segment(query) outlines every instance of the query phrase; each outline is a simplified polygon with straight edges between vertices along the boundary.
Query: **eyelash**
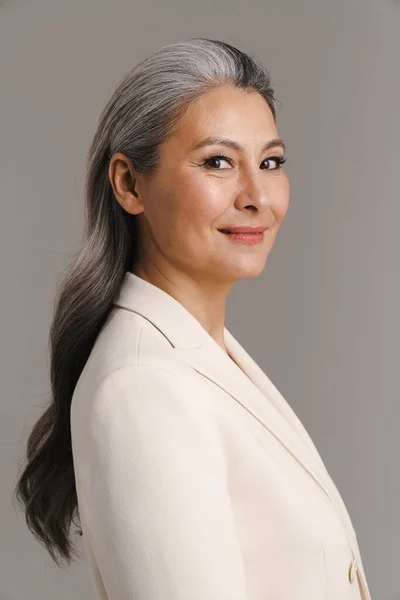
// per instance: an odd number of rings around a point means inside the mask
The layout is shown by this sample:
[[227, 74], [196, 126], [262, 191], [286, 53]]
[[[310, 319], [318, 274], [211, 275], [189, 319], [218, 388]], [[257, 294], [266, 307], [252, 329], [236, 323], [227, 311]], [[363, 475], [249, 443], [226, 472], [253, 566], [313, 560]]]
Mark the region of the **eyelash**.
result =
[[[213, 167], [210, 166], [206, 164], [209, 161], [213, 159], [222, 159], [230, 163], [231, 165], [231, 160], [227, 157], [223, 155], [212, 155], [207, 158], [206, 158], [204, 162], [201, 166], [205, 166], [207, 168], [214, 170], [228, 170], [226, 169], [220, 169]], [[280, 157], [276, 156], [273, 156], [266, 158], [263, 162], [267, 160], [272, 160], [276, 162], [278, 166], [274, 169], [265, 169], [268, 171], [277, 171], [281, 169], [281, 165], [285, 163], [287, 159], [285, 158]]]

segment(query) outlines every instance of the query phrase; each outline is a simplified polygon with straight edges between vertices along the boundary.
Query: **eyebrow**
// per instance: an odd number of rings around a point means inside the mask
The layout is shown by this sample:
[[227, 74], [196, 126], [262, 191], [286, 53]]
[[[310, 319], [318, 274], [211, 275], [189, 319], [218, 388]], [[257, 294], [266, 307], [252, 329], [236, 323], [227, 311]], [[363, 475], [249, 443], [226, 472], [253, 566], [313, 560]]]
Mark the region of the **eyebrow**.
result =
[[[244, 148], [238, 143], [234, 141], [227, 138], [221, 137], [217, 137], [209, 136], [198, 143], [194, 146], [193, 150], [194, 150], [210, 145], [223, 145], [234, 149], [238, 151], [244, 151]], [[266, 143], [262, 148], [260, 152], [264, 152], [272, 147], [281, 147], [285, 151], [288, 149], [282, 139], [278, 138], [275, 138]]]

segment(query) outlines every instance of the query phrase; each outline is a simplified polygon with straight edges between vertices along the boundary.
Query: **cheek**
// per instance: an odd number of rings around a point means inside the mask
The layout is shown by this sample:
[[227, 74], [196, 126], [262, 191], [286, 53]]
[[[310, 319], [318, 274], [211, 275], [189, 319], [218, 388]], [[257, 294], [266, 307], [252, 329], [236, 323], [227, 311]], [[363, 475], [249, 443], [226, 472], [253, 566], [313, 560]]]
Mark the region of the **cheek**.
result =
[[275, 191], [275, 213], [280, 222], [284, 218], [289, 206], [290, 188], [289, 180], [285, 174], [284, 180], [280, 181]]
[[158, 242], [164, 249], [176, 247], [182, 250], [183, 246], [187, 248], [199, 246], [199, 240], [210, 221], [214, 218], [215, 209], [206, 197], [191, 192], [186, 188], [171, 191], [167, 194], [159, 195], [156, 202], [147, 212], [153, 232]]
[[177, 229], [179, 221], [179, 217], [180, 211], [174, 194], [170, 192], [166, 194], [158, 191], [151, 196], [151, 201], [147, 200], [145, 207], [145, 212], [149, 227], [151, 231], [151, 235], [156, 241], [157, 245], [163, 248], [167, 248], [174, 243], [177, 236]]
[[212, 224], [218, 220], [221, 214], [226, 208], [226, 204], [227, 192], [222, 190], [221, 181], [216, 178], [212, 181], [208, 178], [196, 177], [187, 177], [178, 193], [177, 200], [179, 207], [179, 222], [180, 226], [184, 226], [189, 230], [200, 232], [205, 229], [209, 229]]

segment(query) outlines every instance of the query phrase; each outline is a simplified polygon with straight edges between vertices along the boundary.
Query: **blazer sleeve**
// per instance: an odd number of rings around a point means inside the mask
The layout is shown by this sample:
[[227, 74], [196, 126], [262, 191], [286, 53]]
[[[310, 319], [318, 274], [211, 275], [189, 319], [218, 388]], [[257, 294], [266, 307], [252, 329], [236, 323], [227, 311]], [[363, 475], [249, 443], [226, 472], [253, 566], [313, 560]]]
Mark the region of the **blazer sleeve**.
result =
[[244, 568], [231, 507], [222, 445], [214, 422], [208, 417], [194, 386], [188, 384], [183, 377], [157, 366], [134, 364], [120, 369], [107, 376], [98, 387], [90, 405], [87, 422], [82, 428], [86, 451], [86, 485], [82, 487], [78, 500], [80, 509], [85, 516], [82, 526], [90, 544], [110, 600], [247, 600]]

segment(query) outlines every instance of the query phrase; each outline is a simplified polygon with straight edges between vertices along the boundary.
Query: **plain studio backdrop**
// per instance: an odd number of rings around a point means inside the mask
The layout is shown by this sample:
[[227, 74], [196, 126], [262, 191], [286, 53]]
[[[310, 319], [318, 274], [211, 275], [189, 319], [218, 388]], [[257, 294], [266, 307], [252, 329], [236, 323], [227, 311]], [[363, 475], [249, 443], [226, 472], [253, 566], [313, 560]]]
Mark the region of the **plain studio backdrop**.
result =
[[99, 114], [120, 77], [147, 54], [164, 45], [197, 36], [219, 39], [258, 54], [271, 75], [278, 102], [277, 128], [288, 147], [286, 171], [291, 184], [290, 205], [261, 277], [236, 283], [228, 299], [226, 324], [290, 403], [310, 433], [345, 502], [355, 527], [372, 596], [378, 600], [400, 600], [399, 444], [400, 225], [400, 2], [393, 0], [172, 1], [96, 0], [1, 0], [0, 15], [1, 337], [1, 361], [0, 478], [0, 600], [62, 600], [95, 598], [84, 559], [74, 562], [68, 571], [59, 570], [29, 532], [21, 513], [17, 513], [11, 499], [17, 468], [31, 427], [49, 400], [47, 341], [57, 280], [78, 246], [83, 224], [83, 189], [86, 155]]

